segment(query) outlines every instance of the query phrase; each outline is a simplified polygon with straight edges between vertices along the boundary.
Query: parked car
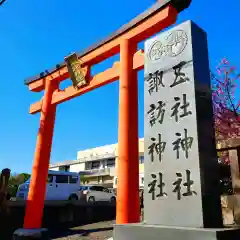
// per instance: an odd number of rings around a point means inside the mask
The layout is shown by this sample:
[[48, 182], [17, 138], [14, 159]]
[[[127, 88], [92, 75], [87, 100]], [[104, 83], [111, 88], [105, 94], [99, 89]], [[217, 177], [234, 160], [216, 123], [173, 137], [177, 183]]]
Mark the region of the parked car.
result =
[[[78, 173], [61, 171], [55, 171], [49, 170], [48, 175], [48, 177], [46, 185], [46, 195], [45, 200], [79, 200], [78, 191], [80, 183], [80, 177]], [[30, 179], [25, 182], [25, 183], [20, 185], [17, 192], [16, 197], [19, 199], [27, 200], [29, 190], [30, 180]]]
[[116, 189], [114, 188], [108, 188], [110, 192], [114, 194], [116, 197], [117, 193], [116, 195]]
[[105, 201], [114, 202], [116, 201], [116, 197], [114, 193], [107, 188], [103, 187], [104, 186], [94, 185], [91, 185], [87, 186], [82, 186], [79, 188], [80, 194], [83, 197], [85, 197], [87, 202]]

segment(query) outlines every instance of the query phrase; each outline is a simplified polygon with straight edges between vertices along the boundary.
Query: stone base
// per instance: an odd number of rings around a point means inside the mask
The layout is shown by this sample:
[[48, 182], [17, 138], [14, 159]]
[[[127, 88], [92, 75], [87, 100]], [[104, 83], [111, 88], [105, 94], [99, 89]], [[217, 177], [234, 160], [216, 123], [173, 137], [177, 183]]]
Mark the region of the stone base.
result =
[[44, 240], [51, 240], [50, 236], [49, 238], [48, 230], [43, 228], [41, 229], [19, 229], [14, 232], [13, 236], [13, 240], [29, 240], [33, 239]]
[[191, 228], [175, 227], [159, 226], [155, 225], [137, 224], [127, 224], [125, 225], [114, 225], [113, 239], [116, 240], [176, 240], [174, 239], [181, 240], [215, 240], [213, 239], [220, 240], [240, 240], [240, 229], [234, 228], [212, 229]]

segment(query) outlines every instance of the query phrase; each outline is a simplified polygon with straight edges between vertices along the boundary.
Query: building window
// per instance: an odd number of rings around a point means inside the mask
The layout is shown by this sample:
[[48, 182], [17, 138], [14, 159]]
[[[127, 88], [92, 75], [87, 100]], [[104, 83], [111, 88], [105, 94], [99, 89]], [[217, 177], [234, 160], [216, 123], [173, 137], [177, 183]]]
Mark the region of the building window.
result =
[[93, 161], [92, 164], [91, 169], [99, 169], [100, 167], [100, 161]]
[[64, 167], [64, 171], [69, 172], [70, 170], [70, 166], [69, 165]]
[[58, 175], [54, 176], [56, 177], [56, 183], [68, 183], [68, 176], [66, 175]]
[[107, 159], [107, 167], [115, 167], [115, 158], [110, 158], [112, 159]]
[[92, 166], [92, 162], [86, 162], [85, 165], [85, 170], [90, 170]]
[[68, 165], [64, 166], [59, 167], [59, 171], [63, 171], [68, 172], [70, 171], [70, 166]]
[[144, 185], [144, 177], [141, 177], [141, 184]]
[[102, 168], [105, 168], [107, 164], [107, 161], [103, 160], [101, 160], [101, 164]]
[[144, 163], [144, 156], [140, 156], [139, 161], [141, 164]]

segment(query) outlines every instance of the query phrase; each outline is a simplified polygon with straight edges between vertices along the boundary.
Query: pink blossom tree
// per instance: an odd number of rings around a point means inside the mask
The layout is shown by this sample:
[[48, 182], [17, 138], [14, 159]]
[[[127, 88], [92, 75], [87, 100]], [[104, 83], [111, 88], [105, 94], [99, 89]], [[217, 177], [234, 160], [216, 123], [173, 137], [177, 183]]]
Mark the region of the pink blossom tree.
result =
[[224, 58], [216, 68], [216, 73], [211, 73], [212, 78], [213, 100], [213, 106], [214, 118], [215, 122], [216, 136], [217, 140], [227, 139], [240, 136], [240, 92], [237, 93], [239, 85], [240, 74], [237, 71], [235, 67], [230, 64], [228, 60]]

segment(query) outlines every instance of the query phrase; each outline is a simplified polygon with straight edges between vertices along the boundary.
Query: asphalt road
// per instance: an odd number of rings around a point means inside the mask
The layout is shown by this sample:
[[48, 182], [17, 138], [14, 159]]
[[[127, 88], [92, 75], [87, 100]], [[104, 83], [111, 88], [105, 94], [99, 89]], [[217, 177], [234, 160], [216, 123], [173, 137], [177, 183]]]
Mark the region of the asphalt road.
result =
[[106, 240], [112, 237], [113, 233], [113, 225], [116, 221], [105, 221], [107, 222], [102, 222], [90, 224], [72, 228], [67, 230], [59, 230], [55, 232], [50, 232], [51, 238], [55, 240]]

